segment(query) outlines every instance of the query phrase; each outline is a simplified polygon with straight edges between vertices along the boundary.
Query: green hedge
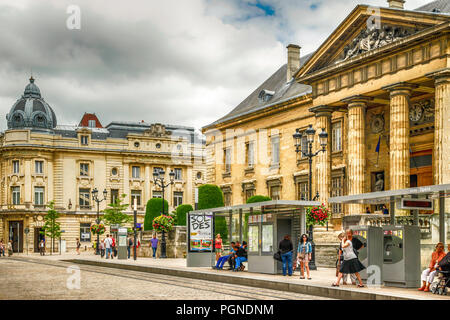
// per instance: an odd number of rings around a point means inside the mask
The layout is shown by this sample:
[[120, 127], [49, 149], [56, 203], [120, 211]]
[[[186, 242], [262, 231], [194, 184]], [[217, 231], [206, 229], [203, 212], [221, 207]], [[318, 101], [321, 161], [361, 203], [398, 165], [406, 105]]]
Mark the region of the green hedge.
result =
[[193, 207], [189, 204], [180, 204], [176, 209], [176, 225], [182, 226], [186, 226], [186, 217], [188, 212], [193, 211]]
[[[215, 208], [224, 206], [224, 199], [222, 190], [218, 186], [209, 184], [206, 184], [199, 187], [198, 192], [198, 210], [206, 209]], [[228, 243], [228, 228], [227, 223], [225, 217], [216, 217], [215, 222], [215, 235], [220, 234], [224, 242], [224, 243]]]
[[[163, 204], [163, 200], [160, 198], [151, 198], [147, 203], [146, 208], [146, 212], [144, 222], [144, 230], [153, 230], [153, 228], [152, 223], [154, 218], [158, 216], [162, 213]], [[168, 204], [167, 200], [164, 200], [164, 211], [167, 215], [168, 213]]]
[[246, 203], [248, 204], [250, 203], [254, 203], [267, 201], [271, 201], [272, 199], [270, 197], [266, 196], [258, 195], [256, 195], [249, 198]]

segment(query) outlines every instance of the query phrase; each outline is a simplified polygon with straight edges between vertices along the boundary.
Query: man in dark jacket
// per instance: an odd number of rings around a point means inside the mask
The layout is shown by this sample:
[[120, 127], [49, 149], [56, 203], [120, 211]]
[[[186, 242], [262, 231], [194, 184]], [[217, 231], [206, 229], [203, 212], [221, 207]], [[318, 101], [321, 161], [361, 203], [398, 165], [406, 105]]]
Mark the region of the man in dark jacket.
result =
[[239, 247], [235, 255], [235, 266], [234, 271], [243, 270], [244, 268], [243, 264], [241, 263], [247, 261], [247, 257], [248, 258], [246, 249], [247, 247], [247, 243], [244, 241], [243, 240], [242, 246]]

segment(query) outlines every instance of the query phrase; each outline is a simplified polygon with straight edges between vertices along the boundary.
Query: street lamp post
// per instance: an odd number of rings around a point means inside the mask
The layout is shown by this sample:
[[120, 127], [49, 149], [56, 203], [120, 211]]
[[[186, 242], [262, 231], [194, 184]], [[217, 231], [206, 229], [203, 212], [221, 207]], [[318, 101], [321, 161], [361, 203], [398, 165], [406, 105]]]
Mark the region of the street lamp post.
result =
[[[97, 188], [94, 188], [92, 192], [92, 197], [93, 201], [95, 201], [97, 205], [97, 218], [96, 222], [98, 226], [100, 223], [99, 207], [99, 203], [105, 200], [106, 200], [107, 195], [107, 191], [108, 190], [104, 189], [103, 194], [103, 199], [99, 199], [98, 196], [98, 192]], [[100, 254], [99, 247], [99, 233], [97, 233], [97, 240], [96, 251], [96, 255], [98, 255]]]
[[[172, 169], [169, 174], [171, 180], [167, 183], [165, 183], [164, 179], [165, 171], [161, 169], [162, 170], [158, 170], [154, 171], [153, 175], [154, 181], [155, 186], [159, 186], [162, 190], [162, 215], [165, 215], [164, 202], [165, 188], [174, 183], [175, 172]], [[161, 242], [161, 258], [167, 258], [166, 253], [166, 245], [165, 232], [163, 229], [162, 233]]]
[[[303, 136], [297, 128], [293, 136], [295, 143], [295, 150], [297, 154], [301, 153], [303, 157], [307, 157], [309, 162], [308, 191], [308, 200], [312, 202], [312, 159], [316, 156], [321, 152], [325, 152], [327, 144], [328, 138], [328, 134], [323, 127], [322, 130], [319, 134], [321, 148], [315, 152], [312, 151], [314, 141], [314, 137], [316, 132], [312, 127], [312, 125], [308, 125], [310, 126], [305, 130], [304, 134], [306, 135], [307, 143], [307, 151], [302, 150], [302, 140]], [[308, 230], [309, 236], [311, 242], [312, 248], [311, 260], [309, 266], [311, 270], [316, 270], [317, 268], [315, 264], [315, 244], [313, 240], [313, 226], [311, 225]], [[318, 192], [316, 196], [318, 196]]]

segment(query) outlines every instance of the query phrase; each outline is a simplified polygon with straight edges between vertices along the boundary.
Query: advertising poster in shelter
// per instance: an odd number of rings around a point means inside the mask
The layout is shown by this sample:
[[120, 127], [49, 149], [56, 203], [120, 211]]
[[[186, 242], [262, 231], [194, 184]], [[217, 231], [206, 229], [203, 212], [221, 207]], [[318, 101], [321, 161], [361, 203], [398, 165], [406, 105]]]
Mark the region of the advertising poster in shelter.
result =
[[189, 216], [189, 251], [198, 252], [211, 252], [213, 247], [213, 214], [193, 214]]

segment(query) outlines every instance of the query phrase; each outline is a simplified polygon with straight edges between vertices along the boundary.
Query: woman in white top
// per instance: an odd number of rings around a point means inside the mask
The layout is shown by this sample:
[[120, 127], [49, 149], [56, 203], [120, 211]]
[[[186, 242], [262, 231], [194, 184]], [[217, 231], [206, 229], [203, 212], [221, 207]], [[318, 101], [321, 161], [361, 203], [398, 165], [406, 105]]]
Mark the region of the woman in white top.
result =
[[344, 259], [341, 265], [336, 283], [333, 283], [331, 286], [338, 287], [341, 280], [344, 274], [355, 274], [359, 282], [358, 287], [364, 287], [359, 272], [365, 268], [363, 264], [359, 260], [354, 252], [352, 243], [351, 239], [352, 235], [347, 232], [346, 236], [342, 239], [342, 243], [343, 257]]

